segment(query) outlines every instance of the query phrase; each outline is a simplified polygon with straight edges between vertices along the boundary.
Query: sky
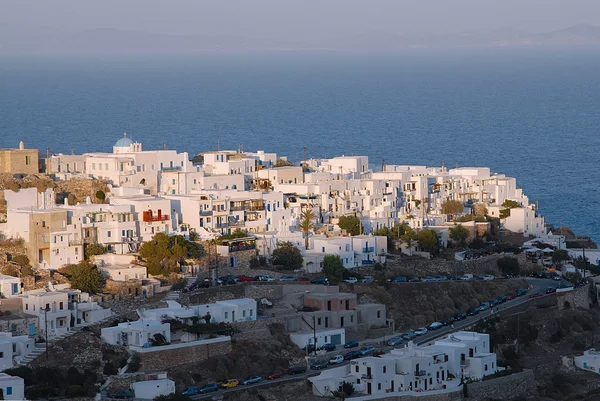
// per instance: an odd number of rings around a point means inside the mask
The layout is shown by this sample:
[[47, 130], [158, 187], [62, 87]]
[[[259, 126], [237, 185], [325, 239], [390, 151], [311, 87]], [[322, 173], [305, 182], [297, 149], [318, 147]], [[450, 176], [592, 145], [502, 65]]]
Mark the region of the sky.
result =
[[46, 27], [72, 31], [106, 28], [134, 30], [156, 33], [183, 34], [226, 35], [293, 40], [327, 38], [378, 31], [400, 34], [440, 34], [470, 31], [485, 32], [506, 28], [537, 32], [549, 31], [583, 23], [600, 25], [600, 0], [334, 0], [89, 0], [0, 0], [0, 23], [14, 24], [23, 27]]

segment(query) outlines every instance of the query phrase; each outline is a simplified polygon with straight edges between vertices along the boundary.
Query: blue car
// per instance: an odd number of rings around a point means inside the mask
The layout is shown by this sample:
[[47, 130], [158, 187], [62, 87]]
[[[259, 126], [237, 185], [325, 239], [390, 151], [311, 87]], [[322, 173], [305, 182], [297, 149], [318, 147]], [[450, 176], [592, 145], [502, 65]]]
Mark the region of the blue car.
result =
[[199, 389], [199, 393], [202, 394], [218, 391], [219, 389], [218, 385], [215, 383], [209, 383]]
[[199, 393], [199, 390], [197, 386], [189, 386], [189, 387], [185, 389], [182, 393], [184, 395], [195, 395]]
[[262, 377], [260, 376], [254, 376], [247, 378], [248, 379], [242, 381], [242, 384], [245, 385], [253, 384], [258, 383], [262, 381]]
[[354, 348], [359, 346], [359, 345], [358, 341], [354, 340], [353, 340], [346, 342], [343, 346], [343, 347], [348, 349], [350, 348]]

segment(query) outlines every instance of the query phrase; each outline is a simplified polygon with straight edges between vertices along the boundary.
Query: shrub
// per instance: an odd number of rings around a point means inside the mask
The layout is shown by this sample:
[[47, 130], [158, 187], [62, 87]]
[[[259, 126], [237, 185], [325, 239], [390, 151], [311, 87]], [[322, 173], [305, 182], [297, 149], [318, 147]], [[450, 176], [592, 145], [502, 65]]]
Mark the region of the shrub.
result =
[[134, 352], [129, 363], [129, 366], [128, 371], [131, 373], [136, 372], [140, 369], [141, 363], [141, 359], [138, 353]]
[[106, 362], [103, 368], [103, 373], [106, 375], [114, 375], [118, 374], [118, 370], [116, 366], [115, 366], [110, 362]]
[[84, 396], [87, 394], [86, 393], [82, 385], [74, 384], [68, 386], [66, 391], [65, 394], [66, 397], [71, 398]]
[[186, 283], [187, 283], [185, 279], [182, 279], [178, 281], [171, 285], [171, 290], [176, 291], [178, 291], [183, 289], [186, 287]]

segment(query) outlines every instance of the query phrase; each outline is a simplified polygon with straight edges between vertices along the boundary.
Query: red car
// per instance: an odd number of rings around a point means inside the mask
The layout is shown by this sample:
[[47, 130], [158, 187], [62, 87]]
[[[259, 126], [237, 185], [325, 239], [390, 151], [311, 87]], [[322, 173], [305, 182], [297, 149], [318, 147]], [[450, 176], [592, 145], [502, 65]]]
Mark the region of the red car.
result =
[[505, 295], [506, 297], [507, 302], [508, 300], [512, 300], [516, 299], [517, 296], [516, 293], [511, 293], [513, 294], [507, 294]]
[[247, 282], [254, 281], [254, 279], [255, 278], [244, 275], [242, 275], [237, 276], [237, 277], [240, 282]]
[[283, 372], [281, 371], [277, 371], [270, 375], [268, 375], [267, 374], [266, 379], [271, 380], [281, 378], [283, 377]]
[[533, 293], [535, 294], [532, 294], [528, 297], [530, 298], [534, 298], [541, 297], [544, 295], [540, 293]]

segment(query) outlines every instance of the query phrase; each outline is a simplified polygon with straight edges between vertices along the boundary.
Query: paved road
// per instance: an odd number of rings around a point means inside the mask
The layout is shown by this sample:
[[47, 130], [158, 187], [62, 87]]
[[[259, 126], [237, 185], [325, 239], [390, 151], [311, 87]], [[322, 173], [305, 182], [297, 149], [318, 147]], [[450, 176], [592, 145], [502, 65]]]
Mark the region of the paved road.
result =
[[[512, 300], [506, 302], [500, 306], [500, 314], [507, 310], [509, 310], [535, 300], [528, 297], [530, 294], [539, 293], [544, 294], [543, 297], [552, 296], [556, 294], [550, 294], [546, 295], [545, 292], [548, 287], [566, 286], [568, 282], [564, 280], [560, 282], [550, 279], [523, 278], [528, 282], [530, 288], [527, 294]], [[474, 316], [470, 316], [466, 319], [456, 323], [454, 328], [446, 326], [434, 331], [430, 331], [426, 334], [415, 339], [416, 345], [426, 345], [432, 343], [437, 339], [450, 333], [474, 325], [481, 319], [492, 315], [491, 311], [484, 311]], [[265, 380], [259, 383], [248, 385], [241, 385], [232, 389], [221, 390], [209, 394], [192, 396], [191, 399], [205, 399], [251, 388], [267, 386], [276, 383], [303, 380], [318, 375], [320, 371], [309, 371], [305, 373], [296, 375], [286, 376], [280, 379], [270, 380]], [[391, 336], [377, 338], [361, 341], [361, 343], [376, 344], [384, 344]], [[340, 350], [317, 356], [317, 359], [328, 359], [332, 356], [341, 353]], [[396, 348], [385, 345], [377, 347], [384, 352]], [[344, 361], [344, 363], [326, 368], [329, 369], [345, 365], [350, 363], [350, 361]]]

